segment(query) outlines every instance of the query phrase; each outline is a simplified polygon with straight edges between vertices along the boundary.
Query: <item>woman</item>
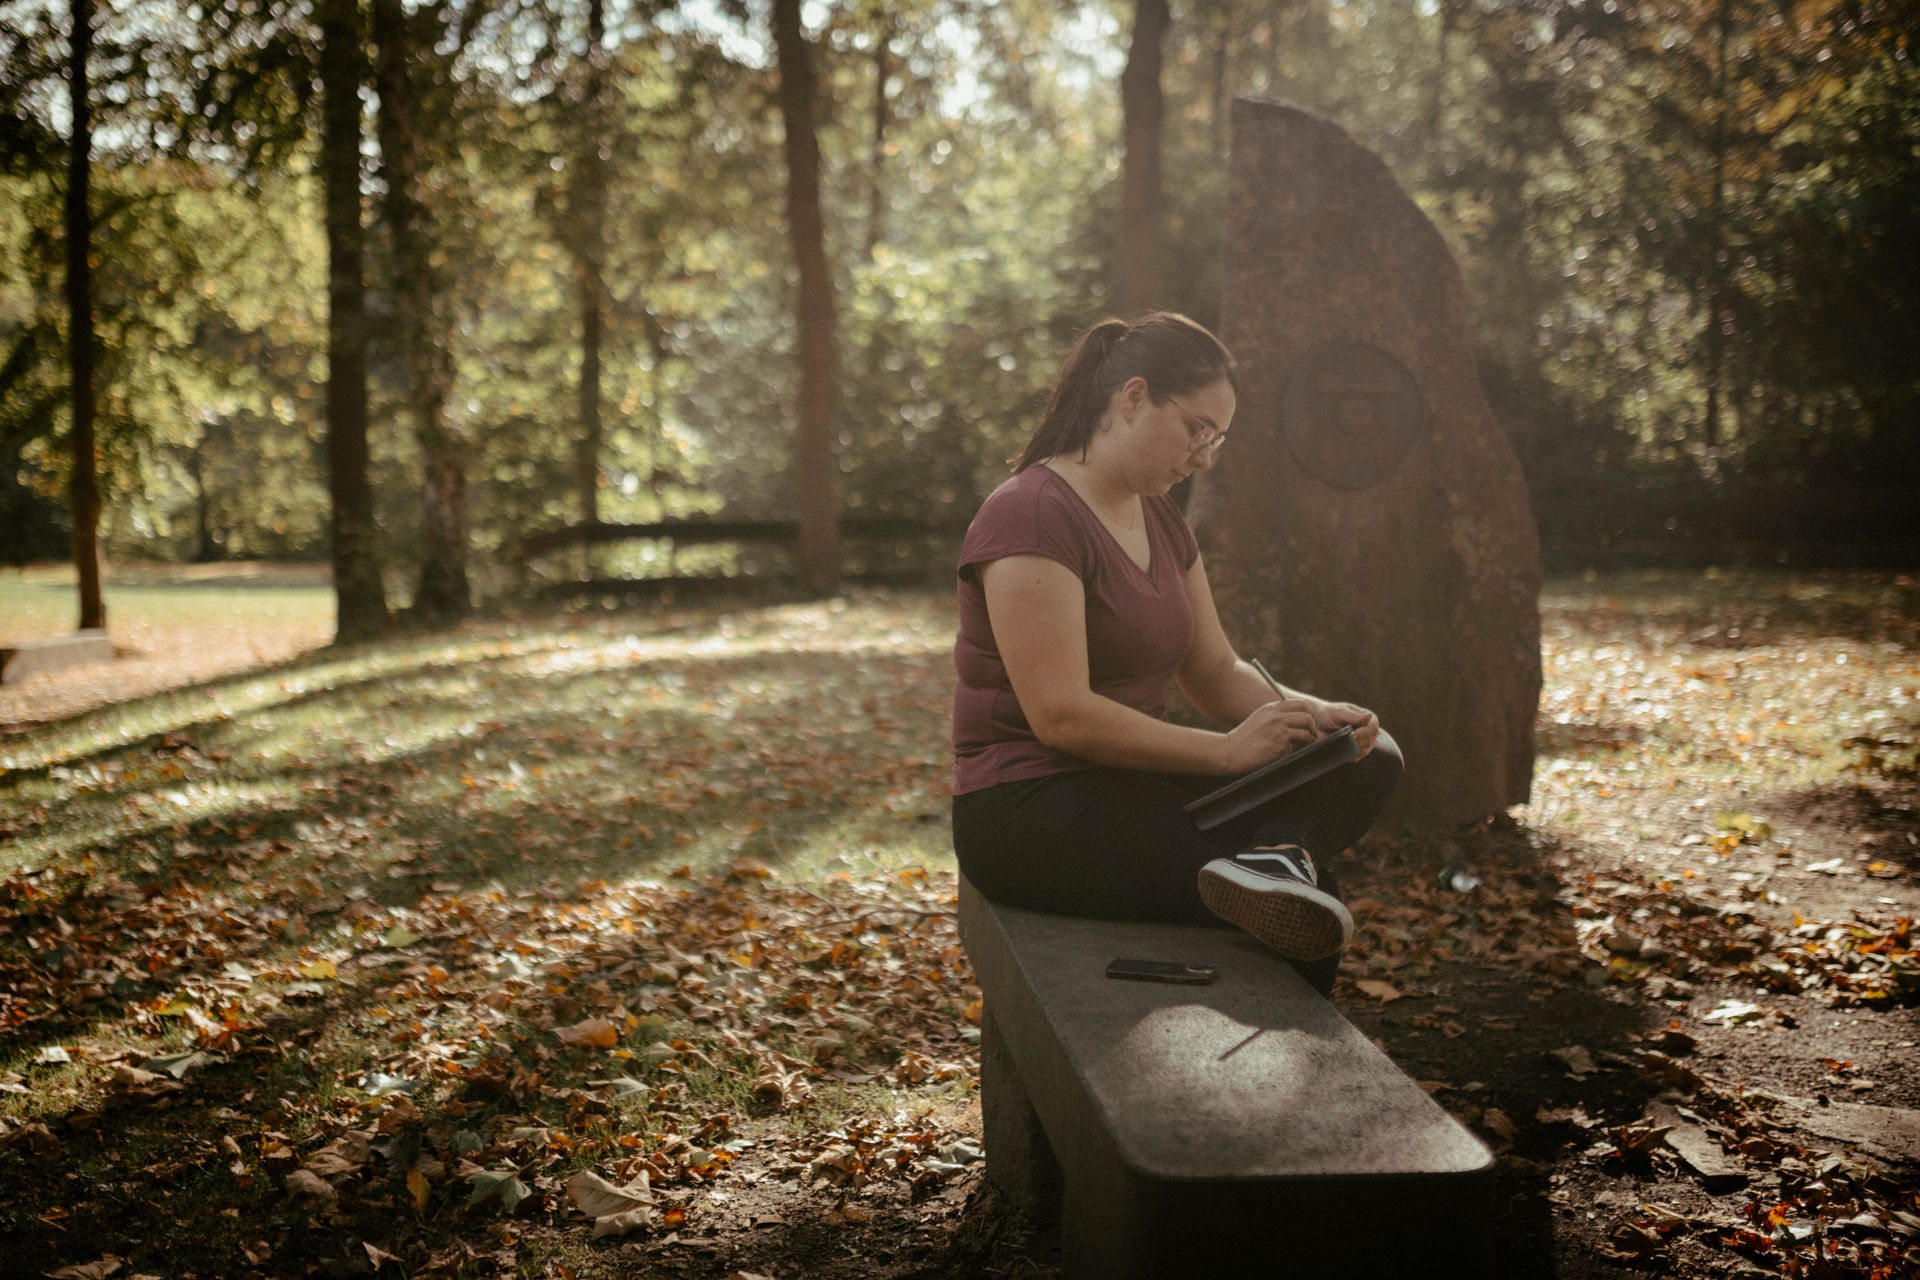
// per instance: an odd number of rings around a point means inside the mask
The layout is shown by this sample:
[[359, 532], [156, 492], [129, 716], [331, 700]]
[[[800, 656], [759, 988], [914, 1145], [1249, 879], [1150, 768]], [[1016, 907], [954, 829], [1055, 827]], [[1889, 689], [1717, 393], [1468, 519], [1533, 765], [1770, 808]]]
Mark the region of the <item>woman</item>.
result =
[[[1045, 414], [1008, 480], [985, 501], [966, 535], [958, 575], [959, 629], [956, 652], [954, 843], [963, 874], [992, 901], [1054, 913], [1110, 919], [1239, 925], [1290, 960], [1325, 994], [1353, 924], [1324, 863], [1370, 827], [1401, 772], [1399, 752], [1371, 712], [1270, 686], [1254, 666], [1238, 659], [1222, 631], [1195, 538], [1166, 492], [1193, 472], [1213, 467], [1225, 445], [1238, 398], [1234, 359], [1211, 333], [1183, 316], [1157, 312], [1134, 322], [1107, 320], [1082, 335], [1055, 383]], [[1201, 833], [1182, 806], [1226, 781], [1344, 725], [1354, 725], [1361, 758], [1219, 827]], [[1216, 731], [1174, 725], [1165, 717], [1169, 679], [1224, 729]]]

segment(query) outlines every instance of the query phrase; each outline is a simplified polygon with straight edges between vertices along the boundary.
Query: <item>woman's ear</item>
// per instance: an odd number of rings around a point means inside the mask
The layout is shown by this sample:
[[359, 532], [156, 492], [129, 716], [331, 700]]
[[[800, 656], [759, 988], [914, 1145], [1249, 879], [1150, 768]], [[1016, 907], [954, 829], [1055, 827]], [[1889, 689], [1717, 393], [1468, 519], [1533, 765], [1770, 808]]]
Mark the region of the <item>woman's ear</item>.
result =
[[1140, 411], [1149, 397], [1149, 388], [1144, 378], [1136, 376], [1127, 380], [1119, 390], [1119, 403], [1124, 418], [1130, 422], [1136, 413]]

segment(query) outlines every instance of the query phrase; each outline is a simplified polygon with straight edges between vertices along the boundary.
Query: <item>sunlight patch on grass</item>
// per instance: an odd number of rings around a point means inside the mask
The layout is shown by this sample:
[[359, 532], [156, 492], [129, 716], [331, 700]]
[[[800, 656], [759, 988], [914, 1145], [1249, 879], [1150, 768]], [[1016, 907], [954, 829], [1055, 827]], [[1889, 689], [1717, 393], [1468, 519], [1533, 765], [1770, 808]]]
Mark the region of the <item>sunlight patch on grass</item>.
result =
[[[100, 850], [140, 838], [220, 820], [233, 814], [283, 811], [298, 806], [298, 790], [290, 781], [249, 783], [202, 782], [155, 791], [133, 791], [110, 803], [69, 806], [60, 823], [45, 825], [37, 834], [10, 839], [0, 851], [0, 872], [31, 871], [50, 865], [69, 863]], [[58, 791], [62, 780], [51, 773], [41, 788]]]

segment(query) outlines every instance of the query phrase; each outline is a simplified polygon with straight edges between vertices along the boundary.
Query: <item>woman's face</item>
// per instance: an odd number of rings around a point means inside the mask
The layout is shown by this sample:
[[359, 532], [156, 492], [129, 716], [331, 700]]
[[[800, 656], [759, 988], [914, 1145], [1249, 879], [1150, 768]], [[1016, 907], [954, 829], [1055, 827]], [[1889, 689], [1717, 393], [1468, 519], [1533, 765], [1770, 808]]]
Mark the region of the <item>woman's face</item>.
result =
[[1139, 493], [1163, 493], [1194, 472], [1211, 468], [1224, 442], [1238, 403], [1232, 385], [1223, 378], [1205, 386], [1168, 397], [1163, 404], [1154, 404], [1144, 380], [1136, 378], [1124, 385], [1115, 395], [1113, 432], [1114, 460], [1126, 475], [1128, 487]]

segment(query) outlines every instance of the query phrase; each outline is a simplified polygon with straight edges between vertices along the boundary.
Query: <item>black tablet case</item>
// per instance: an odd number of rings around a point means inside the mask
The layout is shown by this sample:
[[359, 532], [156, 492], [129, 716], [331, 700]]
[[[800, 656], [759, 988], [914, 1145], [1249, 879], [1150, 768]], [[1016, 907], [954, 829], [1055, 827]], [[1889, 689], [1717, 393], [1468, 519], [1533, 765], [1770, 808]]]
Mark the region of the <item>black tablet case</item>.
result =
[[1209, 830], [1357, 758], [1359, 751], [1353, 727], [1346, 726], [1240, 777], [1184, 806], [1201, 831]]

